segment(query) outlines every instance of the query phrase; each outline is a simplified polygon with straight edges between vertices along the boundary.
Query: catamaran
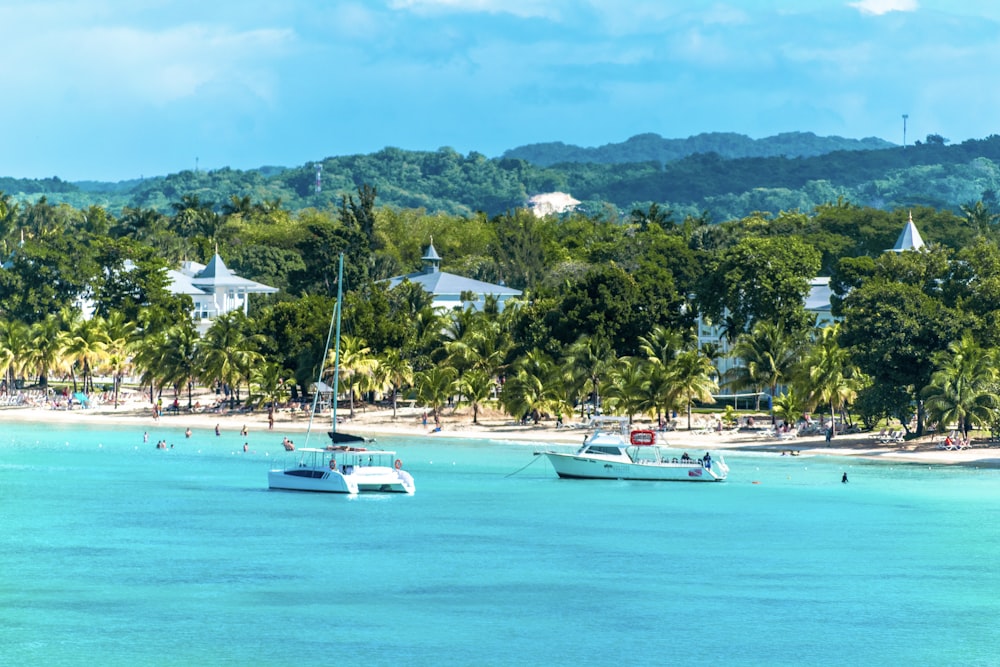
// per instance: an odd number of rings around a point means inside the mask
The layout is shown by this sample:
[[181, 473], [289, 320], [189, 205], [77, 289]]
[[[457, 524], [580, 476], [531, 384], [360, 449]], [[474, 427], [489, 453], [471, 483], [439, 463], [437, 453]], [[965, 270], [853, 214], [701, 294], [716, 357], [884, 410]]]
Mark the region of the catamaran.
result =
[[[338, 402], [342, 292], [344, 256], [340, 253], [337, 302], [331, 321], [319, 377], [317, 381], [306, 439], [308, 445], [323, 375], [322, 368], [328, 355], [332, 338], [334, 338], [334, 366], [332, 396], [332, 426], [328, 434], [332, 443], [324, 449], [302, 448], [296, 465], [269, 471], [269, 488], [274, 489], [344, 493], [375, 492], [392, 492], [414, 494], [415, 484], [411, 474], [402, 469], [402, 463], [394, 451], [370, 449], [361, 446], [375, 441], [371, 438], [338, 431], [337, 406]], [[323, 456], [315, 456], [318, 451]]]

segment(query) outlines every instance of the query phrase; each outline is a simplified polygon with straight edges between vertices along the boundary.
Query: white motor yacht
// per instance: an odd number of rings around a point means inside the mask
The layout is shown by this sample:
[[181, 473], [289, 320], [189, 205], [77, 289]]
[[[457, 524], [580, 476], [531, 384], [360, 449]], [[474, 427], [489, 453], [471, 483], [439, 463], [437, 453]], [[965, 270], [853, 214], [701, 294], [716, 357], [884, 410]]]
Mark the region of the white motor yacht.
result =
[[582, 446], [574, 453], [550, 451], [544, 452], [560, 478], [583, 479], [619, 479], [624, 480], [712, 482], [725, 480], [729, 470], [721, 456], [715, 461], [708, 452], [701, 458], [670, 457], [656, 442], [656, 432], [651, 430], [630, 430], [628, 417], [600, 417], [592, 418], [593, 433], [585, 438]]

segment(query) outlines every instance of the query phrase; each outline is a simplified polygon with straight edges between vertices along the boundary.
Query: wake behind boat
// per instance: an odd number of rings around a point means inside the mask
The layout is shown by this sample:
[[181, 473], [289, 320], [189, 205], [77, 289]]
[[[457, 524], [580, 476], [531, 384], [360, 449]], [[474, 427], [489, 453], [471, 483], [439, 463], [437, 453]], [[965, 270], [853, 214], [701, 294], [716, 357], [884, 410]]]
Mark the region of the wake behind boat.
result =
[[649, 430], [630, 430], [628, 418], [599, 416], [592, 419], [593, 434], [585, 438], [583, 445], [574, 453], [543, 451], [560, 478], [577, 479], [618, 479], [622, 480], [711, 482], [725, 480], [729, 470], [723, 459], [713, 460], [708, 453], [701, 459], [680, 458], [665, 456], [664, 450], [656, 444], [656, 432]]

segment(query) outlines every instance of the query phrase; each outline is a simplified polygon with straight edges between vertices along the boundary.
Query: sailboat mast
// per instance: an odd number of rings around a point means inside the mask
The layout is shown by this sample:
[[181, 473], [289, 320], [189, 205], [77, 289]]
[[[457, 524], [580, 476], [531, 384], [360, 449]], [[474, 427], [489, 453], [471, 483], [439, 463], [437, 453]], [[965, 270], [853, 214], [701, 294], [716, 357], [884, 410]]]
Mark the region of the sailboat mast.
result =
[[344, 253], [342, 252], [339, 257], [338, 286], [336, 309], [335, 357], [334, 362], [334, 378], [332, 404], [332, 431], [336, 433], [337, 427], [337, 411], [339, 391], [339, 363], [341, 331], [342, 295]]
[[[324, 350], [319, 366], [319, 370], [313, 397], [312, 407], [310, 411], [310, 416], [306, 436], [305, 446], [308, 446], [313, 420], [315, 415], [323, 377], [323, 372], [334, 332], [335, 322], [337, 326], [337, 331], [338, 351], [339, 349], [339, 294], [337, 305], [331, 318]], [[342, 270], [343, 254], [341, 254], [341, 272]], [[337, 422], [334, 417], [334, 424]], [[335, 400], [336, 394], [333, 395]]]

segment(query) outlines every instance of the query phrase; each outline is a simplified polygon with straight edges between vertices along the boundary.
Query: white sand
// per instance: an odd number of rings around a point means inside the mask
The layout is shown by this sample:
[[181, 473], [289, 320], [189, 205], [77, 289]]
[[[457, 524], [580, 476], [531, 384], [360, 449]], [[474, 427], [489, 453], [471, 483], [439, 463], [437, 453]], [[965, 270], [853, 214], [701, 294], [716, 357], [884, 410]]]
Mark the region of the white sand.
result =
[[[818, 454], [934, 464], [1000, 467], [1000, 446], [990, 448], [983, 443], [969, 449], [956, 451], [939, 450], [933, 437], [926, 437], [891, 446], [881, 444], [864, 434], [836, 437], [828, 448], [822, 435], [783, 440], [742, 433], [704, 433], [680, 430], [659, 435], [659, 442], [680, 449], [689, 449], [694, 453], [711, 450], [740, 450], [772, 453], [778, 457], [784, 452], [798, 451], [801, 455]], [[563, 428], [556, 428], [553, 422], [522, 426], [510, 419], [493, 414], [481, 415], [478, 424], [472, 424], [471, 409], [444, 410], [441, 432], [432, 433], [433, 420], [425, 427], [422, 422], [423, 408], [399, 408], [394, 418], [391, 410], [355, 410], [354, 419], [350, 418], [347, 410], [339, 410], [337, 415], [347, 418], [341, 429], [361, 434], [516, 441], [528, 443], [578, 444], [587, 432], [571, 423]], [[239, 432], [245, 425], [259, 443], [260, 433], [268, 431], [267, 411], [243, 414], [189, 413], [183, 410], [178, 414], [167, 413], [154, 422], [150, 403], [132, 400], [119, 406], [102, 405], [86, 409], [60, 410], [36, 407], [0, 408], [0, 420], [39, 423], [128, 424], [155, 434], [175, 430], [179, 439], [186, 428], [211, 429], [218, 425], [225, 432]], [[274, 430], [279, 433], [305, 432], [309, 425], [308, 413], [278, 411], [275, 415]], [[313, 432], [325, 433], [329, 424], [329, 414], [315, 416]]]

